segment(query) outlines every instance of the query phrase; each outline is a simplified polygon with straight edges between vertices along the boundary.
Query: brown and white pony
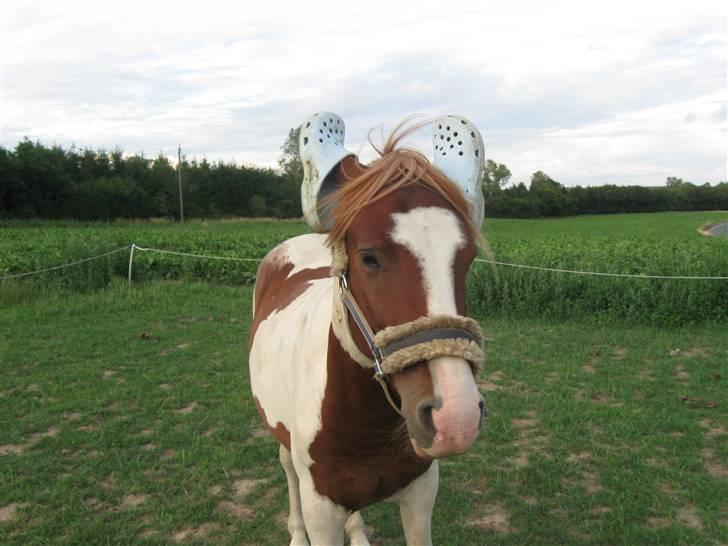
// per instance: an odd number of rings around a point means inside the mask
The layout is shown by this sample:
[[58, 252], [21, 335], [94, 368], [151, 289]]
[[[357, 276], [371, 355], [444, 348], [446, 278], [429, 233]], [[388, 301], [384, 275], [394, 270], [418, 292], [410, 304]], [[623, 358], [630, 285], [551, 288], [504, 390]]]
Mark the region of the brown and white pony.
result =
[[345, 531], [353, 545], [368, 544], [359, 510], [382, 499], [398, 499], [407, 545], [431, 544], [431, 516], [438, 486], [438, 458], [466, 452], [478, 436], [484, 405], [475, 383], [471, 363], [462, 357], [440, 356], [420, 361], [386, 378], [391, 397], [400, 407], [400, 415], [373, 377], [372, 357], [364, 335], [342, 303], [334, 260], [344, 260], [345, 281], [373, 332], [432, 316], [465, 316], [465, 279], [476, 252], [479, 235], [461, 190], [417, 152], [395, 148], [401, 136], [391, 136], [381, 153], [382, 157], [366, 168], [350, 155], [334, 171], [339, 188], [333, 196], [335, 223], [329, 234], [308, 234], [293, 238], [275, 247], [262, 262], [256, 280], [250, 355], [251, 386], [260, 415], [280, 445], [280, 460], [287, 476], [290, 507], [288, 526], [293, 544], [315, 544], [328, 545], [343, 544]]

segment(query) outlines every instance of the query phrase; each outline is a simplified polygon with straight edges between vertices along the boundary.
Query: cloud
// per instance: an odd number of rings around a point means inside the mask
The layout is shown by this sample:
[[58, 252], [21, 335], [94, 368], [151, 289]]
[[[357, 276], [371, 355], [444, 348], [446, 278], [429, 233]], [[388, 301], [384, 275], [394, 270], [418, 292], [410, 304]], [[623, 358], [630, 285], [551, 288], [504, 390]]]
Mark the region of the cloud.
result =
[[[488, 156], [509, 165], [514, 181], [527, 180], [533, 171], [542, 170], [567, 184], [604, 182], [662, 184], [667, 174], [695, 180], [726, 179], [726, 18], [712, 16], [713, 8], [684, 13], [678, 3], [662, 2], [659, 7], [616, 1], [605, 7], [586, 7], [579, 3], [494, 2], [481, 7], [465, 2], [442, 3], [423, 1], [417, 10], [385, 2], [327, 8], [324, 4], [247, 6], [224, 2], [116, 3], [99, 4], [84, 2], [37, 4], [8, 0], [0, 25], [4, 87], [0, 115], [6, 147], [25, 136], [45, 142], [173, 154], [178, 143], [192, 156], [274, 165], [288, 131], [315, 111], [333, 110], [345, 117], [349, 147], [373, 158], [365, 143], [368, 130], [381, 124], [387, 129], [409, 113], [433, 114], [458, 113], [469, 117], [483, 130]], [[415, 145], [430, 150], [426, 130], [411, 139]]]

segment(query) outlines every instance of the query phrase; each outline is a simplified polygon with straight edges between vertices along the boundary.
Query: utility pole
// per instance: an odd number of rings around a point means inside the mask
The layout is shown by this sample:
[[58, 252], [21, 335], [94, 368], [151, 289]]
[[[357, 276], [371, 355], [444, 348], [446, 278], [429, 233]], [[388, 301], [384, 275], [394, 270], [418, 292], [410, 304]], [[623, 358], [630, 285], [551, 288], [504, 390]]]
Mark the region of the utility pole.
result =
[[182, 178], [181, 169], [182, 165], [181, 158], [181, 145], [178, 145], [178, 179], [179, 199], [180, 217], [180, 221], [183, 225], [184, 221], [183, 197], [182, 188]]

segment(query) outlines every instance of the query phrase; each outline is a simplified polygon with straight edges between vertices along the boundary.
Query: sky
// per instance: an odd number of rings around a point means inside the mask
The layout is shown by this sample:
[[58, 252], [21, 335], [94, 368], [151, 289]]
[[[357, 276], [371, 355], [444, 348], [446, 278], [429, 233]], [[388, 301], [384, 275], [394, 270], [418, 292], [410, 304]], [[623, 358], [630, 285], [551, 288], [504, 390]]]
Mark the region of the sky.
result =
[[[174, 155], [179, 143], [185, 156], [275, 167], [288, 131], [319, 110], [341, 114], [347, 126], [347, 147], [368, 162], [376, 157], [366, 141], [371, 130], [376, 143], [405, 116], [460, 114], [473, 121], [483, 133], [487, 157], [510, 167], [513, 183], [527, 181], [537, 169], [568, 186], [611, 184], [663, 185], [669, 175], [700, 183], [728, 180], [728, 8], [719, 1], [519, 1], [465, 1], [267, 2], [59, 1], [3, 0], [0, 6], [0, 144], [9, 149], [25, 137], [49, 144]], [[408, 143], [431, 156], [431, 134], [425, 129]]]

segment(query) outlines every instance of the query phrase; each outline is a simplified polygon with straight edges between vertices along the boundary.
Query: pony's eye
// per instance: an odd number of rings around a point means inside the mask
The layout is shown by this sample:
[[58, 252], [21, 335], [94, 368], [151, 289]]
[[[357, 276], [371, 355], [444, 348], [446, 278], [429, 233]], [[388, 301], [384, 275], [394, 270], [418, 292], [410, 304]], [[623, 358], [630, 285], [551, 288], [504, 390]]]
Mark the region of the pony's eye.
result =
[[360, 255], [361, 261], [365, 268], [372, 270], [377, 270], [381, 268], [381, 264], [379, 260], [375, 254], [371, 252], [361, 252]]

